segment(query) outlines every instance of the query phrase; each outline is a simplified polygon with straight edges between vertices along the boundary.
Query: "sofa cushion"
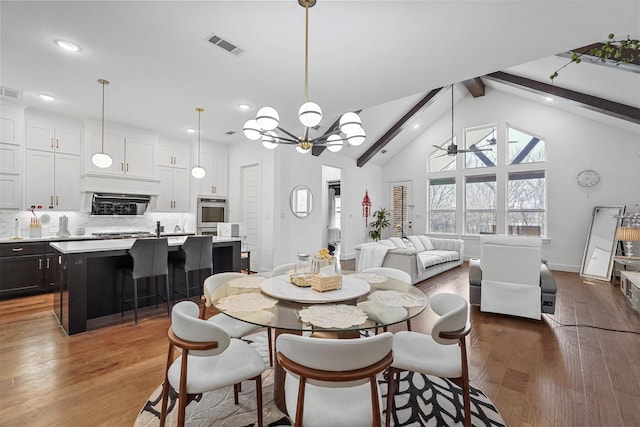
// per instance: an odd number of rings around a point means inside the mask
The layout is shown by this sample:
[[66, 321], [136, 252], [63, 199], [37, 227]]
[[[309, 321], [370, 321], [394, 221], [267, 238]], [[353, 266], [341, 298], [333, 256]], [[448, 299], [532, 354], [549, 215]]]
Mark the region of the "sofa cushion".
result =
[[388, 239], [397, 247], [402, 248], [406, 248], [406, 245], [402, 239], [398, 237], [392, 237]]
[[417, 236], [422, 243], [426, 251], [427, 250], [434, 250], [435, 248], [429, 237], [425, 236]]
[[384, 239], [386, 240], [380, 240], [376, 243], [378, 243], [382, 245], [386, 246], [390, 248], [394, 248], [396, 247], [390, 240]]
[[418, 253], [419, 258], [425, 268], [451, 261], [455, 261], [460, 260], [460, 255], [457, 251], [435, 250], [431, 250]]
[[421, 252], [426, 250], [425, 246], [423, 244], [419, 238], [418, 236], [407, 236], [407, 238], [413, 245], [417, 252]]

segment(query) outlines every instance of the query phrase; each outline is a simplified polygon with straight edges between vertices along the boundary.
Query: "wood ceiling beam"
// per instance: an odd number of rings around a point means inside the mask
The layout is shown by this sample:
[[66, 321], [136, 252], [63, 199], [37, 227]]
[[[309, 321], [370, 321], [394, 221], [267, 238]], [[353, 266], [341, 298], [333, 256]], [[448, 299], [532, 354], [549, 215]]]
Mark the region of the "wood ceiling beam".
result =
[[524, 88], [534, 93], [545, 94], [566, 100], [576, 105], [607, 115], [631, 122], [640, 124], [640, 108], [635, 107], [560, 87], [519, 76], [499, 71], [483, 76], [486, 78], [506, 84], [513, 87]]
[[480, 77], [476, 77], [476, 78], [463, 81], [464, 85], [473, 98], [481, 97], [485, 95], [485, 85]]
[[435, 97], [443, 88], [438, 88], [432, 90], [426, 95], [400, 119], [381, 137], [357, 159], [357, 166], [362, 167], [370, 160], [407, 126], [409, 121], [415, 116], [419, 114], [432, 103]]

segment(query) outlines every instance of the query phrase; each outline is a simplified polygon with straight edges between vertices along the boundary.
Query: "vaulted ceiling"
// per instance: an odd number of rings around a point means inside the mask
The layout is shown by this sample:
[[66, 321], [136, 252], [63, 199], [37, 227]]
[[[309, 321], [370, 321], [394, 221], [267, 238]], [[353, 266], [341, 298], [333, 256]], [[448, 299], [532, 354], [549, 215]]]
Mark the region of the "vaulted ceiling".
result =
[[[21, 105], [32, 110], [98, 121], [101, 113], [101, 77], [112, 82], [106, 89], [105, 122], [149, 130], [165, 138], [190, 139], [184, 130], [197, 124], [196, 106], [202, 107], [202, 139], [227, 144], [248, 144], [240, 128], [263, 105], [274, 105], [280, 112], [282, 126], [295, 131], [302, 128], [297, 122], [297, 110], [303, 99], [304, 73], [304, 11], [296, 1], [141, 1], [119, 2], [84, 1], [0, 2], [1, 86], [22, 91]], [[508, 91], [511, 83], [499, 72], [549, 84], [548, 75], [567, 60], [554, 55], [601, 40], [609, 33], [639, 37], [640, 7], [638, 0], [565, 1], [521, 0], [489, 1], [351, 1], [319, 0], [309, 15], [309, 97], [323, 107], [324, 118], [317, 132], [324, 133], [344, 111], [360, 110], [368, 138], [363, 146], [344, 149], [345, 154], [361, 159], [375, 142], [391, 135], [395, 144], [403, 145], [400, 129], [394, 127], [407, 113], [429, 113], [431, 121], [445, 112], [428, 100], [420, 107], [420, 101], [439, 88], [484, 76], [483, 83], [490, 87]], [[565, 68], [553, 86], [640, 108], [640, 75], [586, 64]], [[59, 38], [80, 44], [82, 51], [72, 54], [60, 50], [52, 43]], [[242, 50], [237, 55], [207, 41], [215, 34]], [[36, 96], [42, 92], [57, 96], [55, 101], [47, 104]], [[247, 112], [236, 108], [241, 102], [252, 106]], [[384, 162], [378, 155], [371, 161]]]

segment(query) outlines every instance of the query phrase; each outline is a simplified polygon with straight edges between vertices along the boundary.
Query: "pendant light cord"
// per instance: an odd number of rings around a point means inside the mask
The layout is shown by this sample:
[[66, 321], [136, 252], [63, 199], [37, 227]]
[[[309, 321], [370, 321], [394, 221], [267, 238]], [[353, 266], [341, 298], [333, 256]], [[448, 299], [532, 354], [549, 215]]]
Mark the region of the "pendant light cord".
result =
[[309, 11], [309, 7], [307, 3], [305, 6], [305, 75], [304, 98], [304, 103], [308, 102], [308, 29]]
[[200, 133], [201, 117], [201, 113], [203, 110], [204, 109], [199, 107], [195, 109], [198, 113], [198, 160], [197, 162], [199, 168], [200, 166]]
[[104, 79], [98, 79], [98, 81], [102, 86], [102, 107], [101, 128], [101, 153], [105, 154], [104, 153], [104, 123], [105, 101], [105, 85], [109, 84], [109, 81], [108, 81]]

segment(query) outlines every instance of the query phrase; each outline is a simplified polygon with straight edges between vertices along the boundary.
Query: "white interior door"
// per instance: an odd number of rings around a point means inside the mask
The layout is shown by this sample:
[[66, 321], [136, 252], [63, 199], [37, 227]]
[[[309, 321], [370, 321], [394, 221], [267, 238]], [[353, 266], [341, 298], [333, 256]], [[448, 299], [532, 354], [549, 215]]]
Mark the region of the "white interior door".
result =
[[247, 238], [246, 239], [246, 249], [250, 251], [250, 258], [251, 262], [250, 267], [251, 271], [259, 272], [261, 256], [260, 245], [261, 240], [260, 235], [260, 212], [261, 208], [260, 203], [260, 179], [259, 181], [260, 172], [259, 165], [242, 166], [242, 220], [245, 226]]

